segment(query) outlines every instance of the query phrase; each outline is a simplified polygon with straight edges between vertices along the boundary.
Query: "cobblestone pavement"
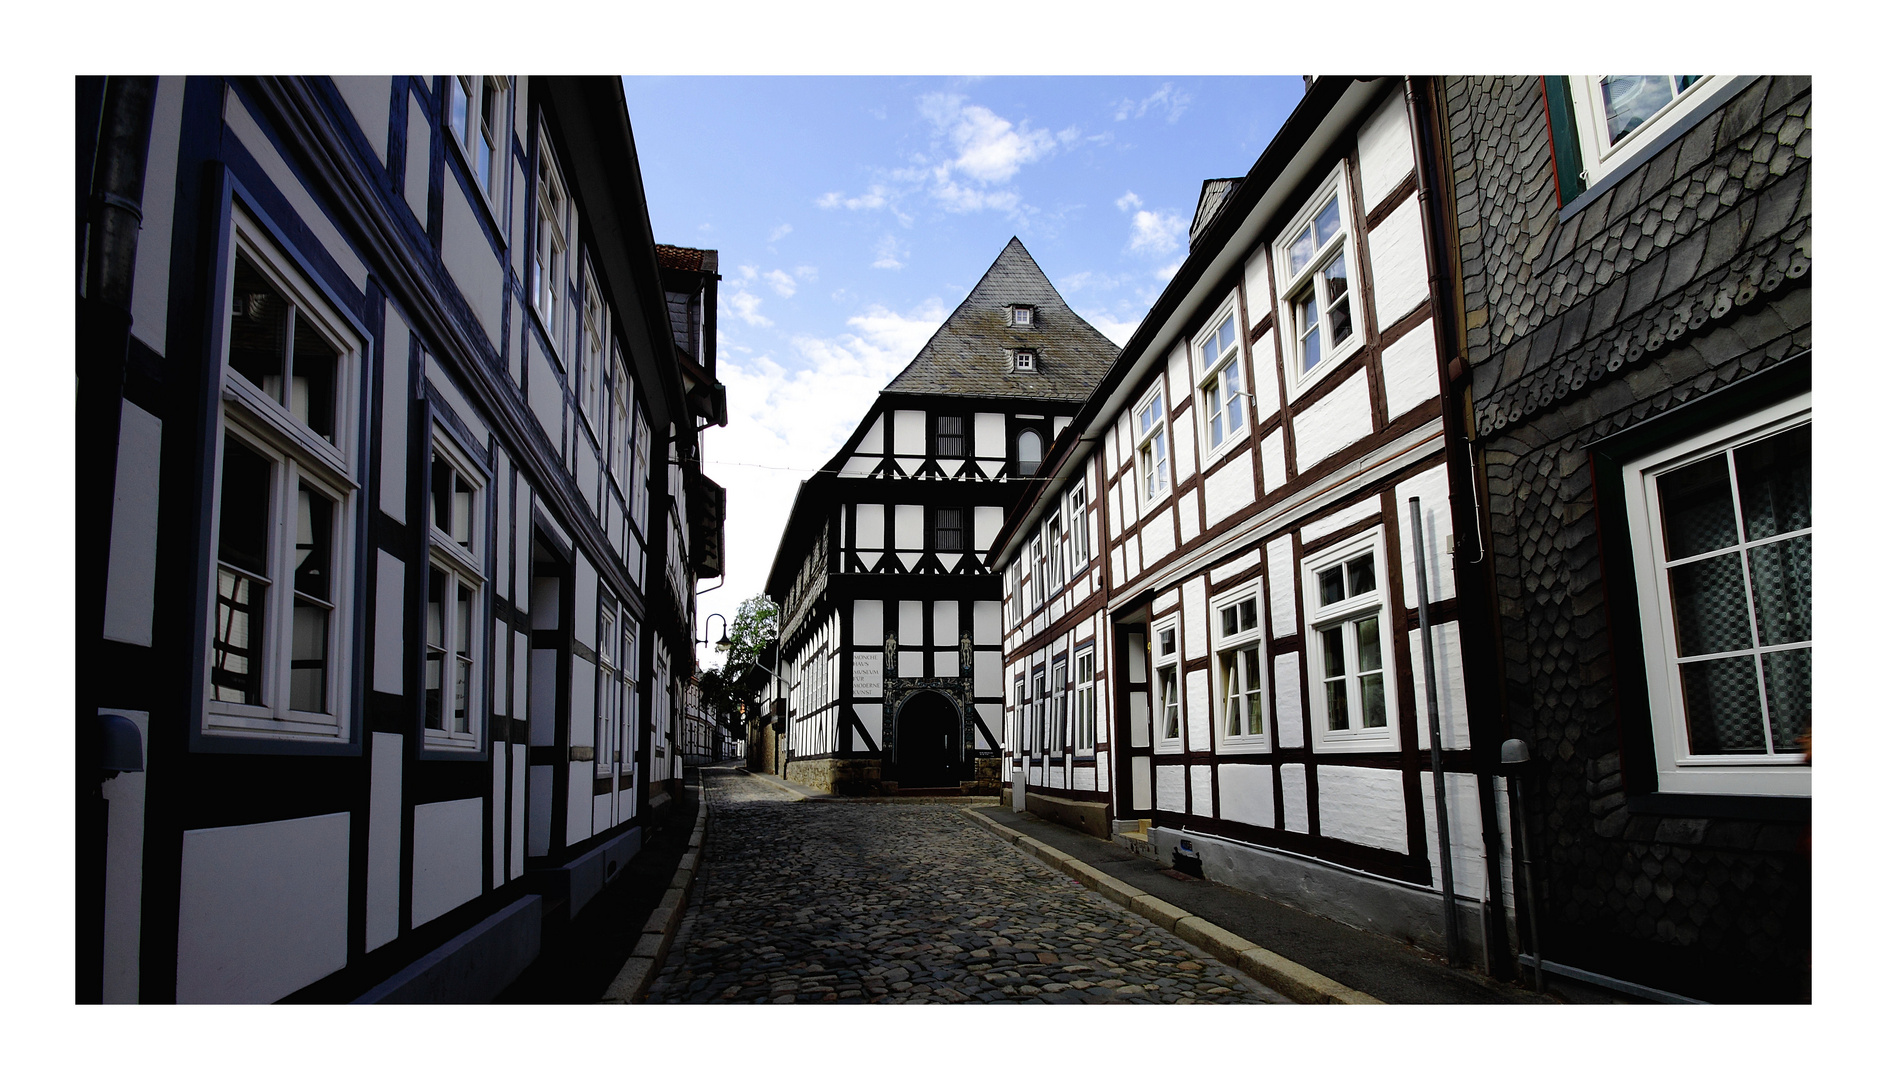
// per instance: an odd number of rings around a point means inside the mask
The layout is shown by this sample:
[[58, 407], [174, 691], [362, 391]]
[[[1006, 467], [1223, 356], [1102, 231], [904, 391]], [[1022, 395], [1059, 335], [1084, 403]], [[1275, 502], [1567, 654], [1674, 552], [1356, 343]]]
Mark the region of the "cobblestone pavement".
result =
[[739, 773], [702, 770], [711, 814], [695, 896], [664, 967], [646, 998], [651, 1003], [780, 1002], [1284, 1002], [1281, 996], [989, 834], [944, 803], [801, 801], [768, 783]]

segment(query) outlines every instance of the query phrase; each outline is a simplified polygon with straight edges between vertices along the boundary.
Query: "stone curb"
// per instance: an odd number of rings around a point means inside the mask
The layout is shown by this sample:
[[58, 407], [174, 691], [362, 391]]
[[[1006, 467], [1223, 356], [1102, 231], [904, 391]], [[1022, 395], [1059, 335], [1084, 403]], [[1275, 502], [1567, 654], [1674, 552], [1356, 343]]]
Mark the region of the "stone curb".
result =
[[684, 853], [665, 893], [646, 923], [630, 956], [613, 980], [600, 1002], [604, 1004], [625, 1004], [640, 1003], [661, 967], [688, 905], [696, 875], [708, 812], [705, 784], [698, 782], [696, 789], [697, 816]]
[[1211, 922], [1104, 873], [1090, 865], [1032, 837], [1005, 826], [967, 807], [958, 811], [998, 837], [1062, 871], [1118, 905], [1144, 917], [1297, 1002], [1312, 1004], [1383, 1004], [1379, 999], [1355, 990], [1255, 944]]

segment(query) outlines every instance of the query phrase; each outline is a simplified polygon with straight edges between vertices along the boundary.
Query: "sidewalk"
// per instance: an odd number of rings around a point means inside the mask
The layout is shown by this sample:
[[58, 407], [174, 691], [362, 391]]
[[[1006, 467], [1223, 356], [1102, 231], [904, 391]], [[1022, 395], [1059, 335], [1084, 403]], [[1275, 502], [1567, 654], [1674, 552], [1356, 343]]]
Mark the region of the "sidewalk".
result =
[[1157, 864], [1108, 841], [1039, 818], [997, 806], [977, 807], [978, 814], [1085, 862], [1101, 872], [1200, 917], [1330, 979], [1390, 1004], [1552, 1004], [1554, 999], [1449, 967], [1410, 946], [1230, 887], [1184, 876], [1176, 877]]

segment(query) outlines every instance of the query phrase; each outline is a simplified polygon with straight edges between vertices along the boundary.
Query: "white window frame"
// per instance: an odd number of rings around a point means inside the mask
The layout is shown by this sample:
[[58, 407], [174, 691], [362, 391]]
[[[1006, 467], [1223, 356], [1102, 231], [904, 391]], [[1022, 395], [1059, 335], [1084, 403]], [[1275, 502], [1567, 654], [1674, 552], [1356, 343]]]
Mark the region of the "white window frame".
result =
[[[1157, 505], [1169, 496], [1172, 490], [1172, 451], [1170, 431], [1170, 408], [1161, 382], [1156, 379], [1155, 385], [1138, 401], [1130, 415], [1130, 424], [1135, 440], [1135, 471], [1137, 499], [1142, 511]], [[1157, 402], [1159, 410], [1158, 419], [1149, 421], [1148, 416]]]
[[[447, 670], [441, 674], [449, 688], [459, 651], [458, 629], [450, 614], [460, 586], [471, 589], [470, 639], [464, 651], [470, 662], [466, 699], [467, 732], [454, 731], [451, 718], [456, 702], [448, 691], [442, 710], [442, 729], [427, 727], [423, 717], [425, 701], [424, 664], [420, 689], [425, 750], [475, 751], [482, 748], [487, 710], [484, 706], [483, 677], [486, 670], [483, 627], [488, 624], [488, 597], [484, 569], [484, 543], [487, 490], [484, 473], [472, 465], [472, 458], [440, 427], [435, 425], [431, 442], [434, 459], [441, 459], [471, 487], [468, 529], [469, 545], [460, 542], [437, 524], [433, 504], [425, 510], [429, 551], [428, 588], [433, 570], [445, 575], [447, 595], [442, 613], [442, 644]], [[421, 648], [423, 652], [431, 648], [422, 616]]]
[[1085, 479], [1072, 487], [1067, 498], [1066, 517], [1070, 541], [1071, 567], [1075, 569], [1085, 569], [1092, 557], [1092, 548], [1088, 531], [1086, 491]]
[[619, 751], [621, 688], [619, 659], [615, 651], [620, 646], [619, 619], [627, 611], [619, 608], [614, 598], [599, 588], [597, 618], [596, 678], [597, 685], [593, 734], [594, 742], [594, 777], [605, 778], [613, 775], [616, 755]]
[[535, 249], [532, 254], [532, 304], [542, 323], [553, 355], [561, 357], [567, 299], [564, 294], [569, 273], [569, 198], [558, 165], [547, 140], [540, 138], [537, 188]]
[[1050, 694], [1047, 669], [1044, 665], [1033, 668], [1030, 719], [1031, 728], [1029, 738], [1033, 756], [1047, 757], [1047, 711]]
[[[1314, 749], [1323, 752], [1368, 752], [1395, 751], [1400, 749], [1400, 716], [1396, 685], [1396, 661], [1402, 636], [1395, 630], [1383, 530], [1379, 526], [1302, 559], [1301, 578], [1306, 609], [1304, 649], [1309, 672]], [[1361, 726], [1361, 700], [1357, 661], [1357, 637], [1353, 631], [1344, 633], [1349, 728], [1332, 730], [1326, 701], [1321, 632], [1334, 625], [1352, 626], [1372, 613], [1378, 618], [1386, 724], [1376, 729]], [[1320, 572], [1347, 563], [1366, 553], [1374, 555], [1374, 589], [1329, 605], [1322, 604], [1317, 580]]]
[[[446, 76], [447, 100], [445, 115], [451, 138], [474, 180], [474, 185], [495, 212], [501, 180], [508, 167], [511, 124], [508, 107], [511, 80], [503, 76]], [[494, 116], [488, 125], [483, 109], [485, 86], [495, 86]], [[458, 107], [462, 102], [465, 108], [461, 116]]]
[[[1183, 750], [1187, 728], [1184, 688], [1183, 644], [1181, 640], [1178, 612], [1152, 622], [1148, 633], [1150, 706], [1154, 750], [1159, 753], [1175, 753]], [[1168, 713], [1161, 676], [1171, 671], [1173, 683], [1174, 734], [1168, 737]], [[1172, 633], [1172, 648], [1170, 652], [1164, 649], [1163, 634]]]
[[[1341, 162], [1272, 243], [1271, 261], [1279, 276], [1277, 287], [1279, 324], [1286, 357], [1285, 369], [1287, 398], [1293, 401], [1361, 348], [1366, 335], [1360, 264], [1356, 249], [1356, 232], [1347, 167]], [[1324, 340], [1321, 359], [1310, 372], [1303, 371], [1302, 327], [1298, 325], [1297, 304], [1309, 290], [1315, 292], [1321, 334], [1328, 328], [1328, 299], [1321, 271], [1339, 254], [1345, 261], [1349, 276], [1347, 290], [1353, 329], [1345, 342], [1333, 348]], [[1292, 274], [1289, 246], [1328, 204], [1334, 195], [1339, 214], [1341, 235], [1319, 246], [1300, 272]]]
[[1015, 327], [1028, 328], [1034, 328], [1034, 320], [1035, 308], [1030, 305], [1010, 305], [1010, 325]]
[[626, 494], [630, 488], [626, 474], [631, 457], [630, 448], [633, 436], [629, 419], [633, 388], [622, 358], [620, 346], [612, 336], [609, 343], [611, 362], [610, 398], [611, 410], [608, 436], [610, 473], [615, 478], [618, 490]]
[[1075, 756], [1092, 756], [1096, 753], [1098, 723], [1096, 650], [1092, 644], [1076, 649], [1072, 671], [1075, 679], [1073, 735], [1072, 742]]
[[[210, 523], [209, 612], [203, 638], [202, 734], [323, 742], [348, 741], [353, 729], [352, 633], [356, 587], [357, 439], [360, 371], [367, 344], [338, 314], [255, 221], [239, 206], [233, 208], [222, 284], [222, 403], [214, 433], [215, 471], [209, 487], [214, 505]], [[267, 461], [270, 471], [267, 589], [262, 607], [263, 646], [251, 669], [261, 677], [260, 704], [212, 700], [219, 574], [215, 545], [221, 526], [225, 438], [235, 440]], [[295, 418], [292, 359], [283, 358], [285, 405], [238, 373], [229, 363], [235, 262], [239, 252], [293, 308], [293, 319], [308, 321], [335, 351], [333, 442]], [[334, 503], [330, 548], [332, 557], [326, 651], [325, 713], [291, 709], [289, 692], [292, 663], [296, 531], [290, 510], [303, 483]], [[284, 334], [284, 352], [292, 353], [293, 329]]]
[[1601, 81], [1607, 76], [1568, 76], [1570, 102], [1579, 144], [1583, 178], [1589, 187], [1620, 166], [1640, 148], [1655, 140], [1693, 111], [1730, 77], [1724, 76], [1704, 76], [1678, 94], [1654, 116], [1615, 142], [1610, 139]]
[[1069, 679], [1069, 659], [1065, 654], [1053, 660], [1050, 671], [1051, 717], [1049, 732], [1051, 755], [1057, 757], [1067, 756], [1071, 742], [1072, 688]]
[[1046, 546], [1039, 530], [1031, 542], [1030, 598], [1032, 611], [1040, 608], [1046, 603], [1048, 592], [1047, 584], [1048, 576]]
[[1016, 372], [1037, 372], [1037, 352], [1032, 349], [1018, 349], [1013, 351], [1012, 358], [1012, 370]]
[[603, 370], [611, 340], [607, 305], [604, 301], [593, 266], [586, 252], [583, 261], [583, 282], [580, 324], [578, 328], [580, 376], [582, 381], [581, 410], [592, 430], [602, 439]]
[[1045, 556], [1047, 560], [1047, 590], [1050, 595], [1059, 593], [1066, 584], [1066, 553], [1065, 549], [1066, 531], [1059, 507], [1047, 517], [1041, 528]]
[[1028, 739], [1027, 711], [1028, 701], [1027, 692], [1028, 688], [1027, 673], [1018, 671], [1014, 677], [1013, 684], [1014, 694], [1011, 710], [1011, 749], [1019, 756], [1026, 757], [1029, 748]]
[[[1226, 750], [1269, 750], [1271, 728], [1264, 676], [1267, 658], [1264, 646], [1264, 609], [1258, 582], [1212, 598], [1209, 631], [1213, 644], [1210, 668], [1214, 695], [1214, 723], [1220, 748]], [[1231, 694], [1237, 694], [1241, 703], [1255, 707], [1257, 730], [1231, 733], [1229, 707]], [[1224, 629], [1225, 613], [1230, 611], [1238, 618], [1245, 603], [1253, 604], [1253, 620], [1249, 628], [1243, 625], [1228, 635]], [[1245, 685], [1246, 669], [1242, 662], [1244, 653], [1252, 648], [1258, 651], [1258, 682], [1256, 686]], [[1227, 654], [1233, 658], [1235, 683], [1229, 687], [1223, 665]]]
[[[1244, 363], [1245, 346], [1237, 315], [1237, 297], [1235, 293], [1225, 301], [1191, 342], [1195, 388], [1195, 413], [1203, 464], [1210, 465], [1250, 439], [1253, 423], [1249, 366]], [[1232, 343], [1228, 352], [1222, 348], [1209, 360], [1206, 350], [1221, 340], [1226, 330], [1230, 331]], [[1218, 442], [1212, 440], [1212, 420], [1221, 416], [1226, 419]], [[1236, 384], [1230, 394], [1223, 393], [1227, 382]]]
[[[1729, 795], [1810, 796], [1813, 775], [1803, 754], [1776, 753], [1757, 755], [1699, 755], [1690, 753], [1669, 586], [1657, 478], [1679, 468], [1812, 421], [1812, 394], [1803, 394], [1625, 464], [1622, 469], [1626, 495], [1626, 511], [1636, 579], [1658, 781], [1660, 791]], [[1752, 641], [1751, 652], [1781, 651]], [[1813, 535], [1813, 528], [1783, 536]]]
[[[1037, 475], [1045, 462], [1045, 456], [1049, 441], [1035, 428], [1025, 427], [1016, 434], [1016, 473], [1018, 477], [1029, 477]], [[1023, 468], [1029, 459], [1025, 458], [1022, 449], [1022, 441], [1026, 438], [1033, 438], [1037, 444], [1037, 451], [1030, 468]]]

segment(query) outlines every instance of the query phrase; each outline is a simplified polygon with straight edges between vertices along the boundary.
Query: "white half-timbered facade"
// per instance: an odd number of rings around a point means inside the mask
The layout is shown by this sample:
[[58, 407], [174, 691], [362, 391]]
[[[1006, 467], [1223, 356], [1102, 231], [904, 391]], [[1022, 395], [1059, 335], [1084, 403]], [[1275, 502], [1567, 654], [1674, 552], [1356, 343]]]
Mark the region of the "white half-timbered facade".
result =
[[[680, 782], [679, 685], [690, 674], [694, 579], [718, 574], [720, 491], [700, 473], [698, 428], [725, 417], [710, 334], [684, 336], [670, 309], [713, 308], [712, 268], [676, 283], [655, 254], [622, 87], [613, 79], [401, 77], [79, 79], [83, 274], [78, 372], [87, 442], [78, 459], [81, 533], [98, 537], [78, 589], [80, 1000], [195, 1002], [488, 1000], [534, 958], [546, 927], [572, 918], [639, 849], [643, 824]], [[102, 757], [110, 725], [135, 725], [142, 771]]]

